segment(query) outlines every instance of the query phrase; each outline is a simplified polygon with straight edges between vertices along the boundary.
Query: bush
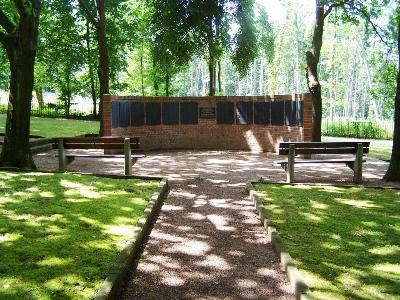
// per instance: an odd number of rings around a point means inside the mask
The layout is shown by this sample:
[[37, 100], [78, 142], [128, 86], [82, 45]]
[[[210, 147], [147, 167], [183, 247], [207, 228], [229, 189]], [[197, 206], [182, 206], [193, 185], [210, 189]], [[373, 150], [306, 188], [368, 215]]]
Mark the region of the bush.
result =
[[325, 119], [322, 123], [322, 135], [326, 136], [347, 137], [361, 138], [380, 139], [392, 139], [393, 135], [393, 127], [387, 122], [379, 122], [364, 120], [357, 120], [345, 119], [333, 120]]

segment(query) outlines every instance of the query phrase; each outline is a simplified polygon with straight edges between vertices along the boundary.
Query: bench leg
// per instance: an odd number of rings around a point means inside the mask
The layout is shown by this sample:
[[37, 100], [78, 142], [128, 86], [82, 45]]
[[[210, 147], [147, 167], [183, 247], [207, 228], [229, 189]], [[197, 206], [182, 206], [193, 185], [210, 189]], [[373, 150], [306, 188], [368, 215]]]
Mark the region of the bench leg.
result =
[[124, 173], [129, 176], [132, 175], [132, 164], [131, 153], [130, 144], [130, 140], [129, 138], [125, 138], [124, 143], [124, 152], [125, 158]]
[[64, 141], [61, 137], [59, 140], [58, 138], [58, 153], [59, 167], [59, 171], [65, 172], [66, 170], [67, 164], [67, 160], [64, 145]]
[[363, 145], [362, 143], [358, 143], [357, 145], [357, 149], [356, 158], [354, 165], [354, 177], [353, 181], [358, 184], [362, 183], [362, 172], [363, 154]]
[[295, 145], [291, 144], [289, 147], [288, 162], [286, 166], [287, 179], [287, 183], [293, 183], [294, 181], [294, 172], [295, 154]]

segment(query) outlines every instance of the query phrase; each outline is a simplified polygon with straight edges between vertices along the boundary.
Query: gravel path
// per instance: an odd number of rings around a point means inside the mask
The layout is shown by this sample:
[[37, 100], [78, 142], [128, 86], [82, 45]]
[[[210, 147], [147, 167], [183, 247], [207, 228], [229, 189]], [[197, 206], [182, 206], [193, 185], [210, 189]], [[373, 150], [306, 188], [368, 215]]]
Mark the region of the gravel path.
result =
[[291, 289], [284, 274], [279, 267], [279, 263], [249, 200], [244, 186], [225, 182], [215, 183], [199, 179], [173, 184], [169, 196], [151, 233], [136, 271], [129, 278], [122, 299], [292, 299]]
[[[134, 166], [134, 175], [161, 175], [169, 177], [171, 188], [170, 193], [161, 209], [159, 216], [144, 248], [136, 270], [132, 270], [123, 293], [123, 299], [293, 299], [293, 294], [285, 275], [281, 270], [274, 252], [249, 200], [245, 186], [245, 181], [261, 179], [275, 181], [284, 181], [286, 177], [283, 170], [273, 164], [274, 160], [282, 158], [273, 154], [227, 151], [173, 151], [169, 152], [150, 152]], [[296, 165], [295, 178], [302, 182], [318, 182], [339, 184], [352, 182], [353, 172], [344, 165]], [[69, 166], [70, 171], [78, 171], [119, 174], [123, 173], [123, 161], [106, 159], [98, 161], [91, 159], [78, 159]], [[381, 179], [389, 164], [378, 160], [369, 160], [364, 165], [364, 185], [382, 185]], [[48, 169], [58, 169], [54, 151], [34, 156], [38, 167]]]

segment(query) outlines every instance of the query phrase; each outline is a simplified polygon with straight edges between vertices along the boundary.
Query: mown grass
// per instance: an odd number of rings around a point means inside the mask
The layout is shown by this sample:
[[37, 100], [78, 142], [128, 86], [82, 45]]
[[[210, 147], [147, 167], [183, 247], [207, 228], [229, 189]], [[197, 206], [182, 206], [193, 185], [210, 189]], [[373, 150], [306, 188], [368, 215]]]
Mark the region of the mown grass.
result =
[[111, 265], [124, 244], [126, 238], [132, 235], [134, 226], [142, 213], [158, 183], [153, 181], [110, 179], [84, 175], [73, 174], [0, 172], [0, 299], [82, 299], [91, 298], [104, 280]]
[[388, 146], [382, 145], [372, 145], [372, 146], [368, 155], [370, 157], [377, 158], [377, 159], [389, 161], [391, 157], [392, 149], [393, 148]]
[[292, 257], [296, 261], [310, 288], [309, 296], [314, 299], [400, 299], [400, 191], [365, 188], [351, 188], [324, 186], [257, 184], [256, 187], [262, 196], [264, 204], [267, 209]]
[[[99, 133], [99, 122], [97, 121], [76, 120], [66, 119], [44, 118], [35, 117], [31, 117], [31, 130], [30, 135], [36, 135], [46, 137], [60, 137], [75, 136], [88, 133]], [[6, 114], [0, 114], [0, 133], [4, 133], [5, 129], [6, 119]]]
[[[367, 156], [369, 157], [378, 159], [383, 160], [390, 160], [391, 156], [392, 148], [392, 141], [386, 140], [372, 140], [364, 139], [362, 140], [370, 141], [370, 150]], [[336, 137], [329, 137], [325, 136], [321, 138], [323, 142], [331, 142], [352, 141], [357, 141], [357, 139], [352, 139]]]

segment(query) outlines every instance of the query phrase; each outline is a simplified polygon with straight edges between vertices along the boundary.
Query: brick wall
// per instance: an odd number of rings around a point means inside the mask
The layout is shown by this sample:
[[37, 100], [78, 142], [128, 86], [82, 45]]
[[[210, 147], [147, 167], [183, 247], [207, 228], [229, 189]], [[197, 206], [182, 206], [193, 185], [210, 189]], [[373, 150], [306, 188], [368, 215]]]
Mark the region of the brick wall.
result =
[[[292, 95], [260, 96], [208, 97], [138, 97], [105, 95], [103, 107], [104, 121], [104, 132], [106, 136], [139, 136], [142, 150], [170, 149], [202, 149], [225, 150], [250, 150], [256, 152], [276, 151], [280, 141], [310, 141], [311, 137], [311, 94], [294, 94]], [[169, 102], [181, 102], [189, 100], [197, 102], [200, 108], [216, 107], [216, 103], [221, 100], [234, 102], [241, 101], [271, 102], [278, 101], [303, 101], [303, 126], [250, 125], [240, 125], [235, 123], [230, 125], [217, 124], [216, 119], [210, 119], [198, 118], [198, 124], [192, 125], [148, 125], [112, 128], [111, 101], [120, 101]]]

